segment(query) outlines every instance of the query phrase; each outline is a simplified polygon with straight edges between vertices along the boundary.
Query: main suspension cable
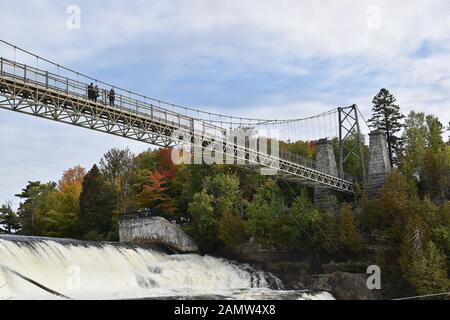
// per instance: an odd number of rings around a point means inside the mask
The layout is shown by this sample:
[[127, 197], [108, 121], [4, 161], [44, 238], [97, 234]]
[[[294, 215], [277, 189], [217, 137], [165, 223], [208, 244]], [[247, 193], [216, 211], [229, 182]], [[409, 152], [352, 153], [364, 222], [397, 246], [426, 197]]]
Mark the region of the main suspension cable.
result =
[[[322, 115], [322, 114], [305, 118], [291, 119], [268, 119], [226, 115], [218, 113], [206, 111], [194, 108], [179, 105], [159, 100], [125, 89], [121, 88], [109, 83], [101, 81], [92, 77], [56, 63], [48, 59], [39, 56], [29, 51], [16, 46], [11, 43], [0, 38], [0, 42], [14, 48], [14, 60], [16, 63], [16, 49], [24, 53], [37, 58], [42, 61], [57, 67], [58, 71], [61, 69], [77, 75], [77, 78], [82, 77], [101, 85], [108, 86], [135, 96], [147, 100], [152, 101], [159, 106], [164, 105], [170, 110], [176, 108], [184, 111], [188, 110], [198, 114], [199, 116], [197, 120], [215, 123], [222, 123], [228, 125], [245, 125], [252, 126], [276, 123], [281, 124], [302, 121], [309, 119], [315, 118]], [[230, 122], [210, 118], [210, 116], [230, 119]], [[329, 114], [336, 112], [336, 108], [324, 113], [325, 114]], [[200, 118], [200, 114], [204, 116]]]

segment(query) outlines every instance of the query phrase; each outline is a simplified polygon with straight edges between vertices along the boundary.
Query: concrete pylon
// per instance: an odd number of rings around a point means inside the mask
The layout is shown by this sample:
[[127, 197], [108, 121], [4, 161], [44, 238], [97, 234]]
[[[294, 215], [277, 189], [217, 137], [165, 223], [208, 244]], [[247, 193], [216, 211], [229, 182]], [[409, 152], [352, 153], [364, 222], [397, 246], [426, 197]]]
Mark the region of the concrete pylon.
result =
[[[320, 171], [337, 177], [338, 173], [335, 156], [331, 140], [325, 139], [321, 139], [317, 142], [316, 157], [316, 168]], [[334, 191], [327, 187], [316, 185], [314, 188], [314, 202], [315, 206], [319, 211], [324, 212], [328, 212], [335, 213], [337, 210], [337, 200]]]
[[369, 164], [368, 181], [367, 192], [369, 197], [373, 197], [377, 196], [380, 188], [384, 185], [391, 170], [391, 166], [389, 157], [389, 153], [386, 138], [384, 132], [377, 130], [369, 133]]

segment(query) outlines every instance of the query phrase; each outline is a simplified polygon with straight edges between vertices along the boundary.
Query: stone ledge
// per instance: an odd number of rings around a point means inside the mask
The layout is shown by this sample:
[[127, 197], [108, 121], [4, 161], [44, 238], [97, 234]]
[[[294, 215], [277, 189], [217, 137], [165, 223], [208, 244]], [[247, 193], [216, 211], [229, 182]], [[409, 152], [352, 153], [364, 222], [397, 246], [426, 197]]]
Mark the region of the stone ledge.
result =
[[121, 242], [136, 244], [162, 244], [167, 246], [179, 253], [189, 253], [198, 252], [198, 247], [192, 238], [183, 232], [180, 228], [163, 217], [153, 216], [134, 216], [128, 216], [119, 220], [119, 237]]

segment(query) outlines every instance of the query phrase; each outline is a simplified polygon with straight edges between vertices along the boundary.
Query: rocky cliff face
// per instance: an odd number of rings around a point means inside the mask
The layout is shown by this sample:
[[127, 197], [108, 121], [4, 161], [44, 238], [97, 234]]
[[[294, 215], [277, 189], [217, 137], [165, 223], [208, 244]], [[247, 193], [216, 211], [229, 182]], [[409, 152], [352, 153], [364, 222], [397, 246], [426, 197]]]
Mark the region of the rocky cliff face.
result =
[[314, 289], [326, 291], [330, 292], [337, 300], [372, 300], [381, 298], [377, 292], [368, 289], [366, 284], [367, 274], [352, 273], [336, 271], [330, 274], [321, 274], [309, 277], [306, 285]]
[[161, 244], [169, 247], [179, 253], [189, 253], [198, 252], [198, 247], [194, 241], [174, 224], [164, 218], [155, 216], [146, 217], [136, 216], [129, 216], [119, 220], [119, 237], [121, 242], [136, 244]]
[[369, 290], [366, 283], [368, 275], [364, 273], [365, 271], [367, 262], [350, 261], [337, 263], [323, 260], [323, 257], [309, 255], [305, 253], [284, 251], [279, 250], [275, 248], [263, 248], [259, 246], [252, 241], [249, 242], [230, 252], [225, 253], [221, 252], [220, 255], [243, 262], [250, 263], [265, 271], [269, 272], [281, 279], [286, 289], [298, 290], [302, 290], [306, 289], [311, 290], [326, 291], [330, 293], [338, 300], [368, 300], [381, 299], [382, 296], [378, 290]]
[[308, 262], [292, 262], [280, 261], [278, 262], [271, 262], [261, 266], [262, 269], [271, 273], [280, 278], [287, 289], [300, 290], [306, 289], [311, 290], [326, 291], [330, 293], [338, 300], [368, 300], [381, 299], [382, 297], [378, 291], [368, 290], [366, 283], [368, 275], [364, 273], [358, 273], [339, 271], [320, 273], [314, 270]]

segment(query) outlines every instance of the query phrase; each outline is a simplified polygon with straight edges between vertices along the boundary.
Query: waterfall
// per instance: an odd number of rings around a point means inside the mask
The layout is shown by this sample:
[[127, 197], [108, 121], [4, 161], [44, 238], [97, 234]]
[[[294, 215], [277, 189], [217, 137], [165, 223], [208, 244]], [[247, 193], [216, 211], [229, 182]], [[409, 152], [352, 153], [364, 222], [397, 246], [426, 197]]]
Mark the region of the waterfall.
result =
[[[93, 243], [73, 240], [8, 236], [0, 236], [0, 299], [59, 299], [63, 297], [48, 292], [49, 290], [73, 299], [113, 299], [210, 296], [249, 298], [271, 296], [288, 292], [278, 290], [281, 282], [273, 276], [265, 272], [254, 270], [247, 265], [238, 264], [222, 259], [194, 254], [178, 255], [170, 255], [157, 250], [109, 243]], [[307, 293], [298, 293], [298, 298]]]

